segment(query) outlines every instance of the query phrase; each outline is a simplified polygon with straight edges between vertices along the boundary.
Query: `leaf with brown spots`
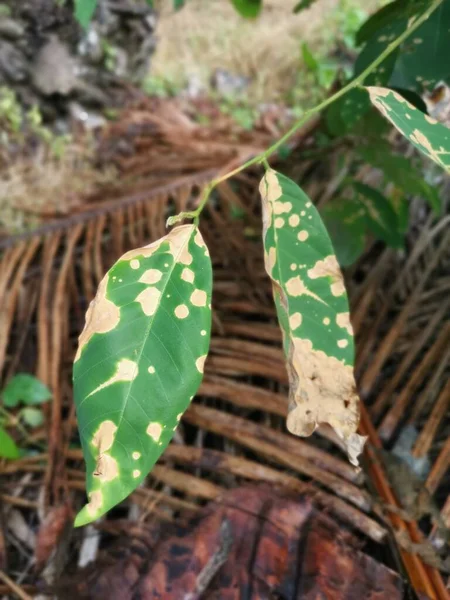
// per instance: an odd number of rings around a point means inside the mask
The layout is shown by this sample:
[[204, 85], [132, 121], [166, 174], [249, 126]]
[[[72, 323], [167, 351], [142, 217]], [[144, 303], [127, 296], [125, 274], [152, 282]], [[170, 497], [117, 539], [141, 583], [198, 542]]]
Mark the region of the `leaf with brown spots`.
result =
[[74, 392], [79, 428], [87, 470], [87, 488], [89, 502], [76, 517], [75, 525], [83, 525], [97, 518], [129, 495], [143, 480], [171, 440], [180, 418], [200, 385], [210, 340], [212, 275], [209, 254], [197, 225], [185, 225], [174, 229], [165, 237], [148, 246], [128, 252], [111, 268], [100, 284], [95, 298], [87, 311], [85, 328], [81, 334], [74, 365]]
[[[261, 181], [260, 190], [262, 196], [264, 229], [263, 233], [266, 269], [272, 280], [274, 297], [283, 337], [290, 383], [290, 395], [287, 428], [298, 436], [309, 436], [321, 424], [329, 424], [345, 442], [350, 460], [355, 466], [365, 440], [356, 434], [359, 421], [359, 400], [353, 374], [354, 349], [348, 302], [342, 275], [330, 239], [317, 211], [303, 191], [287, 177], [269, 169]], [[283, 212], [283, 225], [276, 221]]]

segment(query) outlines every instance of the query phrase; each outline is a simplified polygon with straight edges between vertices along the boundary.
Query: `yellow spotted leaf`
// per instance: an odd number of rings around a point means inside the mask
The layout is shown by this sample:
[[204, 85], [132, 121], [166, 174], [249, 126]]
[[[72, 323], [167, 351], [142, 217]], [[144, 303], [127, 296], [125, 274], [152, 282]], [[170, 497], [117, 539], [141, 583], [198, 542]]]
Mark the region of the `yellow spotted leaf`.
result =
[[330, 240], [318, 212], [304, 192], [291, 180], [269, 168], [260, 184], [263, 208], [265, 265], [272, 282], [274, 298], [283, 338], [290, 384], [289, 410], [286, 427], [293, 433], [300, 436], [310, 436], [319, 425], [330, 425], [344, 442], [351, 462], [357, 466], [357, 457], [364, 445], [364, 438], [356, 433], [359, 422], [359, 401], [353, 373], [354, 348], [348, 301], [342, 275]]
[[397, 93], [389, 89], [381, 87], [367, 87], [371, 102], [380, 112], [384, 116], [393, 124], [395, 128], [421, 152], [427, 156], [450, 173], [450, 130], [439, 122], [425, 114], [412, 105]]
[[80, 336], [73, 372], [74, 392], [80, 436], [86, 463], [86, 477], [89, 502], [78, 515], [75, 522], [77, 526], [93, 521], [124, 499], [142, 482], [170, 441], [183, 414], [200, 385], [210, 340], [212, 275], [209, 254], [200, 232], [196, 225], [184, 225], [174, 229], [166, 236], [148, 246], [128, 252], [117, 261], [101, 281], [97, 294], [86, 313], [86, 324]]

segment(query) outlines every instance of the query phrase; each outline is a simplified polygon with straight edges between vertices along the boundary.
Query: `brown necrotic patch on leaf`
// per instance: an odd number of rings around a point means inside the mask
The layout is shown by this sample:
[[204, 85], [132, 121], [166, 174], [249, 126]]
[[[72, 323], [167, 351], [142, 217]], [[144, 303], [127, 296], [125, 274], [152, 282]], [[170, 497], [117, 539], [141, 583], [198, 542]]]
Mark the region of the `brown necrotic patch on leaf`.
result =
[[290, 383], [289, 413], [287, 419], [287, 427], [291, 433], [301, 436], [310, 436], [320, 424], [329, 424], [346, 443], [349, 458], [353, 464], [358, 465], [357, 456], [363, 449], [365, 438], [355, 434], [359, 421], [358, 398], [352, 367], [345, 365], [335, 357], [329, 356], [322, 351], [313, 349], [311, 341], [306, 339], [292, 338], [288, 363], [288, 371]]
[[113, 457], [106, 453], [100, 455], [97, 461], [96, 468], [93, 474], [95, 478], [96, 477], [102, 482], [110, 482], [118, 476], [119, 472], [117, 462]]
[[112, 420], [106, 420], [101, 423], [99, 427], [94, 434], [92, 439], [92, 443], [98, 450], [100, 454], [109, 450], [112, 446], [115, 436], [117, 430], [117, 426]]
[[79, 337], [79, 343], [75, 359], [76, 362], [81, 356], [83, 348], [90, 340], [94, 334], [103, 334], [112, 331], [118, 324], [120, 320], [120, 309], [110, 300], [106, 297], [108, 282], [108, 275], [105, 275], [98, 288], [97, 293], [93, 301], [91, 302], [86, 314], [86, 320], [84, 328]]

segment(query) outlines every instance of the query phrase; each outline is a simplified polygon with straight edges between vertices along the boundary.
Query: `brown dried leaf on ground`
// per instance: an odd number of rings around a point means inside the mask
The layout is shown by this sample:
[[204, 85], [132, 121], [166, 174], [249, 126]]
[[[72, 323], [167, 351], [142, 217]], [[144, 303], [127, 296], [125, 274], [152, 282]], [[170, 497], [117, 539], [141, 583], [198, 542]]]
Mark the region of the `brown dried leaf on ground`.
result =
[[121, 600], [148, 600], [159, 598], [166, 600], [178, 600], [182, 598], [209, 600], [240, 598], [256, 599], [277, 597], [283, 600], [327, 598], [338, 598], [342, 600], [381, 599], [400, 600], [403, 596], [403, 585], [399, 577], [383, 565], [358, 550], [356, 539], [330, 518], [319, 513], [309, 496], [289, 497], [263, 488], [245, 487], [226, 492], [219, 501], [212, 503], [186, 525], [180, 525], [164, 535], [151, 549], [139, 547], [139, 559], [130, 552], [128, 557], [102, 568], [100, 564], [94, 566], [77, 587], [78, 598]]
[[36, 566], [37, 570], [43, 568], [50, 557], [52, 552], [57, 546], [65, 527], [72, 515], [72, 511], [67, 504], [54, 507], [50, 510], [38, 531], [36, 542], [35, 553]]

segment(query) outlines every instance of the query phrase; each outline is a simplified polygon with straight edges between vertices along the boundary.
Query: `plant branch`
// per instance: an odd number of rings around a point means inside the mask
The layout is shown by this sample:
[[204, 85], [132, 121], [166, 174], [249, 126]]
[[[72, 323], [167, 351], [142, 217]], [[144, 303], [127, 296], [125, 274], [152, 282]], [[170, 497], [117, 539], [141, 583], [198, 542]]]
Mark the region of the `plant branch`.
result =
[[213, 189], [222, 182], [241, 172], [247, 168], [255, 164], [263, 164], [267, 166], [267, 159], [292, 137], [310, 118], [310, 117], [326, 108], [353, 89], [361, 86], [367, 76], [373, 71], [418, 28], [426, 21], [435, 10], [439, 7], [443, 0], [433, 0], [423, 14], [416, 18], [406, 30], [387, 46], [383, 52], [365, 69], [345, 86], [331, 96], [312, 108], [306, 111], [280, 139], [272, 145], [265, 151], [244, 163], [239, 167], [211, 181], [206, 187], [199, 205], [194, 211], [188, 212], [183, 212], [167, 220], [167, 225], [172, 225], [184, 219], [188, 218], [195, 219], [196, 225], [200, 215], [206, 204]]

